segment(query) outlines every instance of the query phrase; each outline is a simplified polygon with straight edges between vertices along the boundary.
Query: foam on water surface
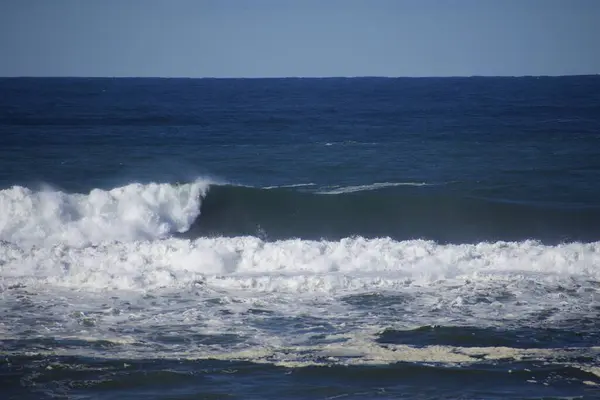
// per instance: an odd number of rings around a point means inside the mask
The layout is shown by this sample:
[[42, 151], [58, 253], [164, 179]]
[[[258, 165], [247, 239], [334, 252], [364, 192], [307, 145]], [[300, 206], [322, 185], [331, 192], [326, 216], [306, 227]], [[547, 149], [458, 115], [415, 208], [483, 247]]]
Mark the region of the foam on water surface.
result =
[[349, 238], [336, 241], [291, 240], [267, 242], [255, 237], [203, 238], [194, 240], [172, 239], [128, 242], [109, 242], [81, 248], [58, 245], [28, 249], [15, 244], [3, 243], [0, 247], [3, 279], [12, 283], [43, 284], [49, 283], [60, 286], [95, 289], [145, 290], [184, 286], [202, 279], [224, 288], [249, 289], [260, 292], [324, 292], [328, 293], [363, 292], [449, 283], [454, 280], [476, 284], [492, 284], [496, 281], [518, 282], [530, 280], [539, 285], [568, 285], [572, 280], [595, 281], [600, 278], [600, 243], [576, 243], [548, 246], [533, 242], [505, 242], [456, 245], [441, 245], [434, 242], [417, 240], [400, 242], [385, 238], [379, 239]]
[[375, 190], [386, 188], [404, 186], [411, 186], [416, 187], [432, 185], [424, 182], [378, 182], [371, 184], [365, 185], [343, 186], [339, 186], [333, 187], [329, 189], [321, 191], [317, 193], [333, 195]]
[[[398, 242], [388, 239], [350, 238], [335, 242], [297, 240], [266, 242], [254, 237], [188, 239], [172, 239], [103, 244], [81, 248], [62, 245], [26, 249], [11, 243], [0, 244], [1, 301], [4, 312], [0, 328], [4, 337], [19, 341], [32, 341], [27, 350], [40, 351], [38, 340], [51, 340], [52, 345], [66, 354], [80, 345], [67, 339], [83, 335], [102, 341], [144, 344], [122, 349], [142, 356], [161, 351], [171, 355], [193, 347], [207, 355], [296, 345], [312, 354], [308, 360], [279, 360], [283, 362], [307, 362], [320, 357], [397, 362], [386, 349], [378, 357], [355, 351], [357, 347], [344, 345], [348, 339], [364, 332], [381, 332], [387, 329], [410, 329], [426, 325], [491, 327], [514, 329], [525, 326], [540, 328], [568, 326], [574, 319], [589, 320], [600, 310], [600, 243], [545, 246], [535, 242], [443, 245], [425, 241]], [[470, 355], [466, 352], [455, 356], [454, 361], [469, 360]], [[410, 359], [405, 348], [401, 356]]]
[[[403, 363], [458, 365], [474, 363], [534, 361], [574, 365], [583, 371], [595, 371], [599, 351], [588, 343], [570, 336], [571, 348], [548, 335], [547, 329], [559, 329], [563, 338], [576, 323], [576, 331], [594, 341], [600, 302], [600, 242], [545, 245], [537, 241], [442, 244], [426, 240], [350, 237], [339, 240], [264, 240], [255, 236], [176, 238], [170, 234], [187, 230], [200, 215], [202, 200], [207, 193], [209, 182], [197, 181], [183, 185], [135, 184], [107, 191], [95, 190], [86, 195], [14, 187], [1, 192], [0, 259], [0, 336], [7, 354], [31, 354], [138, 359], [154, 358], [209, 359], [248, 361], [292, 367], [329, 364], [360, 365]], [[528, 328], [534, 339], [522, 346], [498, 345], [481, 346], [481, 339], [452, 338], [473, 343], [469, 346], [443, 344], [444, 336], [457, 334], [417, 330], [425, 326], [493, 328], [508, 331]], [[527, 348], [539, 338], [540, 348]], [[415, 334], [403, 335], [404, 331], [416, 329]], [[431, 335], [422, 343], [410, 342]], [[587, 381], [596, 384], [596, 379], [586, 375]]]

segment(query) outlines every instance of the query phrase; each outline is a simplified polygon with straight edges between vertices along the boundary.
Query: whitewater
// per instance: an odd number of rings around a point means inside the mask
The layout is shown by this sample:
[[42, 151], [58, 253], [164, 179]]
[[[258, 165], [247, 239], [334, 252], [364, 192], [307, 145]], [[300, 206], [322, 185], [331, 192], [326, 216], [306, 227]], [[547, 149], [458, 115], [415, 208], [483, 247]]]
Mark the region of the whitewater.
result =
[[[242, 314], [259, 304], [263, 312], [291, 315], [326, 315], [334, 319], [346, 308], [348, 296], [373, 296], [378, 293], [402, 297], [410, 312], [398, 317], [389, 312], [357, 317], [368, 319], [369, 330], [389, 327], [406, 328], [437, 324], [467, 325], [476, 321], [478, 326], [504, 326], [526, 321], [544, 312], [552, 312], [550, 322], [559, 325], [577, 316], [595, 313], [600, 306], [599, 287], [600, 243], [567, 243], [551, 246], [534, 241], [443, 245], [427, 240], [398, 241], [388, 238], [347, 237], [338, 241], [293, 239], [271, 241], [254, 236], [225, 237], [173, 238], [172, 234], [186, 231], [197, 218], [201, 219], [201, 200], [210, 194], [210, 181], [199, 180], [185, 184], [133, 184], [109, 190], [94, 189], [89, 194], [71, 194], [49, 189], [38, 191], [17, 187], [1, 190], [0, 260], [1, 272], [0, 288], [5, 308], [14, 291], [25, 290], [50, 297], [43, 301], [51, 306], [54, 289], [79, 301], [61, 307], [58, 319], [65, 322], [84, 305], [80, 301], [93, 301], [100, 292], [112, 298], [158, 298], [187, 294], [196, 303], [215, 297]], [[212, 323], [228, 328], [232, 314], [218, 315], [208, 306], [196, 311], [209, 313]], [[158, 310], [145, 310], [146, 318], [181, 320], [166, 306]], [[8, 318], [1, 323], [6, 336], [20, 324]], [[106, 333], [95, 327], [99, 340]], [[64, 334], [71, 329], [67, 323]]]
[[200, 181], [175, 187], [168, 184], [132, 184], [107, 191], [99, 189], [92, 190], [89, 194], [70, 194], [48, 188], [39, 192], [18, 186], [0, 191], [0, 240], [23, 245], [67, 244], [73, 246], [81, 246], [114, 240], [121, 241], [131, 241], [153, 239], [164, 237], [170, 233], [186, 231], [199, 214], [201, 198], [209, 187], [208, 183]]

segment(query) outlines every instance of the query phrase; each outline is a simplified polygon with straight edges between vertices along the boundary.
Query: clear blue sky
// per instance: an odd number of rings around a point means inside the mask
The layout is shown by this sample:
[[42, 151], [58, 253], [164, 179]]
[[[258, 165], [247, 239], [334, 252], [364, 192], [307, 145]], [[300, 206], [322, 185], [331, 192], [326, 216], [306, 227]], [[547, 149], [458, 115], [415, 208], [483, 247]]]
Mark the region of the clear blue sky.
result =
[[487, 75], [564, 75], [600, 73], [600, 0], [267, 0], [0, 0], [0, 76], [118, 76], [251, 77], [310, 76], [452, 76]]

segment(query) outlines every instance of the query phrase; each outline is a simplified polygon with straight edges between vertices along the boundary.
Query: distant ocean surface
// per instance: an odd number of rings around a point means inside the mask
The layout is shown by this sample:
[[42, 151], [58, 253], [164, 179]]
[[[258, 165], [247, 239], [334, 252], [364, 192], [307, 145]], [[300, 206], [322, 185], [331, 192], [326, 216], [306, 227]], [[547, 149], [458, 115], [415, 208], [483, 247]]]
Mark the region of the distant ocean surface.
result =
[[29, 78], [0, 79], [0, 399], [600, 399], [600, 76], [573, 77], [471, 78], [183, 79], [97, 79]]

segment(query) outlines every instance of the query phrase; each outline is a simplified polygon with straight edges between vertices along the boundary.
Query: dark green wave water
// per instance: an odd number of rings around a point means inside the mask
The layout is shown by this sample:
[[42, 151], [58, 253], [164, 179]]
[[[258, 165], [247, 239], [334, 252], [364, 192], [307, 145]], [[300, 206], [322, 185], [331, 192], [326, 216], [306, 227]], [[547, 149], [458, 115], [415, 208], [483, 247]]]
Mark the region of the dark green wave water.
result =
[[235, 186], [212, 186], [202, 204], [200, 216], [184, 237], [258, 235], [271, 240], [292, 238], [333, 240], [356, 235], [367, 237], [390, 237], [398, 240], [427, 239], [448, 243], [491, 241], [518, 241], [530, 239], [551, 243], [566, 241], [600, 241], [600, 207], [559, 205], [530, 202], [514, 202], [474, 197], [454, 192], [444, 186], [428, 186], [408, 185], [347, 192], [343, 189], [325, 191], [290, 188], [265, 189]]

